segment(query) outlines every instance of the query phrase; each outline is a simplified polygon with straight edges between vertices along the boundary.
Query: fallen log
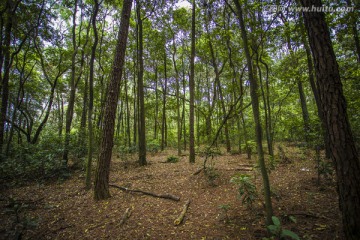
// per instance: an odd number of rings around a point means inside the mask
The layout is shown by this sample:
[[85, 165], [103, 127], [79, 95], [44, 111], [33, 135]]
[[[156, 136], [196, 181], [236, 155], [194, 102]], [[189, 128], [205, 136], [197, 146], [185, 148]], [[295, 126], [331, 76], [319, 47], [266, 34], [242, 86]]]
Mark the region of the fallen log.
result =
[[180, 224], [183, 220], [184, 218], [190, 203], [190, 200], [187, 200], [183, 207], [183, 209], [178, 218], [176, 220], [175, 218], [174, 225], [176, 226]]
[[124, 187], [112, 184], [109, 184], [110, 187], [113, 187], [121, 190], [127, 192], [141, 193], [142, 194], [152, 196], [154, 197], [167, 199], [175, 201], [180, 201], [180, 197], [169, 194], [158, 194], [150, 192], [148, 192], [136, 189], [131, 189]]
[[120, 224], [121, 227], [125, 222], [131, 215], [132, 208], [131, 210], [131, 208], [127, 208], [124, 213], [121, 219], [119, 224]]

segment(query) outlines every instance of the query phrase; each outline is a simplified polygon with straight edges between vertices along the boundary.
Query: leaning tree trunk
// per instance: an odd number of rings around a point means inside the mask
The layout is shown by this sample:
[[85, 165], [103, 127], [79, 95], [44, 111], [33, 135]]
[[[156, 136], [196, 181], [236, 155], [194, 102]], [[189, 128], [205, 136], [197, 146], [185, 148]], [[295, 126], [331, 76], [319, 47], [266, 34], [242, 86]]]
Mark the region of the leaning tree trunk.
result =
[[[337, 187], [339, 198], [340, 209], [342, 213], [343, 229], [347, 240], [351, 240], [360, 239], [360, 163], [354, 140], [348, 118], [346, 108], [346, 102], [343, 93], [339, 70], [334, 51], [331, 42], [329, 30], [326, 23], [324, 12], [303, 12], [304, 19], [314, 60], [315, 69], [321, 101], [321, 105], [326, 121], [326, 126], [330, 139], [330, 143], [331, 157], [335, 165], [337, 180]], [[321, 7], [321, 0], [301, 0], [303, 7]]]
[[244, 22], [243, 16], [242, 9], [238, 0], [234, 0], [236, 7], [240, 26], [241, 34], [242, 39], [248, 67], [248, 71], [250, 83], [250, 92], [255, 125], [255, 130], [257, 146], [258, 154], [258, 159], [263, 180], [264, 188], [264, 193], [266, 212], [266, 221], [267, 225], [271, 224], [272, 222], [273, 211], [272, 206], [270, 188], [270, 184], [265, 164], [263, 148], [262, 143], [262, 130], [260, 117], [258, 93], [258, 84], [254, 75], [252, 65], [252, 61], [248, 45], [247, 34]]
[[[323, 112], [322, 111], [318, 88], [316, 85], [314, 73], [314, 69], [313, 60], [312, 60], [310, 47], [308, 41], [307, 43], [306, 35], [303, 23], [301, 23], [301, 40], [303, 43], [307, 58], [307, 62], [309, 78], [310, 85], [313, 93], [317, 109], [317, 113], [320, 120], [323, 139], [325, 147], [325, 155], [327, 159], [330, 159], [330, 149], [329, 136], [327, 132], [326, 125]], [[302, 17], [300, 14], [300, 18], [302, 19]]]
[[97, 167], [95, 178], [94, 195], [95, 200], [105, 199], [110, 197], [109, 186], [109, 175], [111, 158], [113, 145], [113, 141], [115, 122], [116, 111], [119, 94], [119, 89], [122, 76], [125, 59], [126, 45], [127, 41], [130, 17], [132, 2], [132, 0], [124, 0], [121, 16], [121, 22], [119, 30], [118, 37], [111, 78], [108, 88], [108, 93], [105, 105], [105, 114], [103, 132], [100, 152]]

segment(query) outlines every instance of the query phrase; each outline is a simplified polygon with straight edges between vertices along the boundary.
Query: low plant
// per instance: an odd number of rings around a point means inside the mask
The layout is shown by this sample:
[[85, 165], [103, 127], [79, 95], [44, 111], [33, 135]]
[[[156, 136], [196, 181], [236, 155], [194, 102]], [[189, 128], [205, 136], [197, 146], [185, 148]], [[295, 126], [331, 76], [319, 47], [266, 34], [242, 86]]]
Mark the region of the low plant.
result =
[[167, 162], [170, 163], [175, 163], [179, 161], [179, 158], [176, 156], [171, 155], [167, 157]]
[[205, 170], [205, 176], [206, 176], [210, 186], [216, 186], [215, 180], [219, 177], [219, 173], [218, 172], [215, 168], [213, 164], [209, 164], [209, 165]]
[[155, 153], [160, 152], [158, 151], [162, 148], [161, 147], [159, 140], [155, 139], [150, 141], [147, 144], [147, 151], [152, 152], [150, 153]]
[[230, 182], [236, 184], [238, 187], [239, 195], [239, 199], [241, 199], [242, 203], [246, 205], [249, 209], [252, 209], [253, 204], [255, 200], [256, 200], [258, 196], [255, 184], [251, 181], [251, 179], [250, 175], [244, 174], [237, 174], [231, 178]]
[[[269, 238], [263, 238], [263, 240], [272, 240], [276, 239], [280, 240], [284, 239], [289, 238], [296, 240], [300, 240], [299, 236], [295, 233], [290, 230], [286, 229], [283, 228], [280, 221], [276, 216], [272, 216], [272, 220], [273, 224], [267, 226], [267, 228], [272, 236]], [[290, 218], [295, 220], [291, 220], [296, 222], [296, 220], [292, 217], [293, 218]]]
[[219, 205], [219, 209], [222, 211], [221, 214], [220, 220], [224, 221], [226, 223], [230, 222], [229, 221], [228, 211], [231, 207], [231, 205], [227, 204], [221, 204], [223, 205]]

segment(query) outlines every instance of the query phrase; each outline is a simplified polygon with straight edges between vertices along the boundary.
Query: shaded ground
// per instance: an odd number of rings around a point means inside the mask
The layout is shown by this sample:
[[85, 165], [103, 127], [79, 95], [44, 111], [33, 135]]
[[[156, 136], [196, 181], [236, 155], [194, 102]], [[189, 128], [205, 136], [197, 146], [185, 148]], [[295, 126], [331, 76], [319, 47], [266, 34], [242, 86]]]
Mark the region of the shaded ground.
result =
[[[176, 152], [167, 151], [148, 156], [149, 165], [145, 167], [138, 167], [133, 163], [135, 156], [112, 160], [110, 183], [133, 189], [138, 189], [159, 194], [171, 194], [181, 197], [179, 202], [135, 193], [124, 192], [115, 188], [111, 188], [112, 198], [106, 201], [95, 202], [91, 191], [84, 191], [84, 176], [82, 172], [75, 172], [69, 180], [34, 184], [18, 187], [2, 186], [0, 208], [0, 239], [13, 239], [16, 234], [22, 233], [23, 239], [260, 239], [266, 236], [263, 205], [260, 200], [255, 203], [252, 210], [246, 208], [237, 197], [238, 193], [237, 187], [229, 179], [236, 173], [246, 170], [248, 165], [255, 165], [255, 160], [249, 160], [243, 155], [224, 155], [214, 158], [214, 165], [217, 178], [211, 182], [202, 172], [197, 175], [193, 175], [202, 165], [204, 158], [197, 155], [197, 162], [193, 165], [189, 164], [186, 156], [181, 157], [177, 163], [165, 163], [167, 158]], [[324, 182], [318, 187], [317, 182], [317, 172], [314, 161], [308, 154], [296, 148], [287, 148], [286, 153], [292, 164], [277, 164], [270, 177], [274, 195], [273, 204], [275, 215], [279, 217], [285, 228], [294, 231], [303, 239], [342, 239], [337, 195], [333, 181]], [[174, 227], [174, 221], [182, 210], [184, 204], [189, 198], [191, 202], [183, 223]], [[256, 168], [252, 171], [244, 171], [254, 177], [259, 194], [261, 192], [261, 176]], [[128, 207], [131, 211], [131, 216], [121, 225], [122, 216]], [[297, 220], [296, 224], [289, 221], [288, 215], [293, 215]], [[220, 206], [228, 206], [227, 214]]]

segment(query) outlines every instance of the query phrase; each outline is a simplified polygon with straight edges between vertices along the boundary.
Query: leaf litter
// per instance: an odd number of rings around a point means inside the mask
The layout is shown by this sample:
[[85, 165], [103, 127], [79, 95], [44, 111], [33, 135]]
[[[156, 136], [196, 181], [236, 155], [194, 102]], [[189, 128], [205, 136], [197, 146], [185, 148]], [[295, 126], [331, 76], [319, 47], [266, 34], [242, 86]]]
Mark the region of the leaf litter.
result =
[[[256, 166], [256, 161], [247, 159], [245, 155], [236, 155], [224, 154], [215, 158], [214, 166], [217, 176], [211, 183], [204, 173], [193, 175], [203, 165], [203, 157], [197, 156], [196, 164], [189, 164], [186, 154], [180, 157], [178, 163], [165, 163], [168, 156], [175, 155], [175, 151], [168, 150], [164, 152], [148, 155], [148, 166], [139, 167], [114, 157], [111, 167], [110, 183], [129, 188], [160, 194], [169, 194], [181, 197], [179, 202], [129, 192], [125, 192], [115, 188], [110, 188], [112, 198], [97, 202], [93, 200], [93, 192], [84, 190], [84, 176], [82, 172], [74, 172], [70, 178], [62, 182], [55, 181], [38, 184], [31, 183], [21, 186], [2, 184], [0, 207], [0, 239], [10, 239], [20, 232], [22, 239], [170, 239], [261, 239], [267, 236], [262, 199], [257, 200], [252, 209], [245, 208], [237, 197], [238, 193], [237, 187], [229, 181], [232, 176], [244, 169], [244, 173], [249, 174], [253, 177], [260, 199], [262, 191], [261, 177], [256, 167], [249, 171], [249, 166]], [[324, 182], [318, 187], [316, 164], [312, 157], [301, 159], [298, 149], [289, 149], [292, 164], [277, 164], [270, 174], [274, 214], [280, 218], [283, 227], [296, 233], [303, 239], [343, 239], [335, 182]], [[180, 224], [174, 227], [174, 222], [182, 211], [187, 200], [191, 201]], [[227, 221], [223, 221], [221, 206], [230, 205], [226, 211]], [[22, 207], [14, 208], [9, 199]], [[296, 224], [292, 219], [296, 218]]]

